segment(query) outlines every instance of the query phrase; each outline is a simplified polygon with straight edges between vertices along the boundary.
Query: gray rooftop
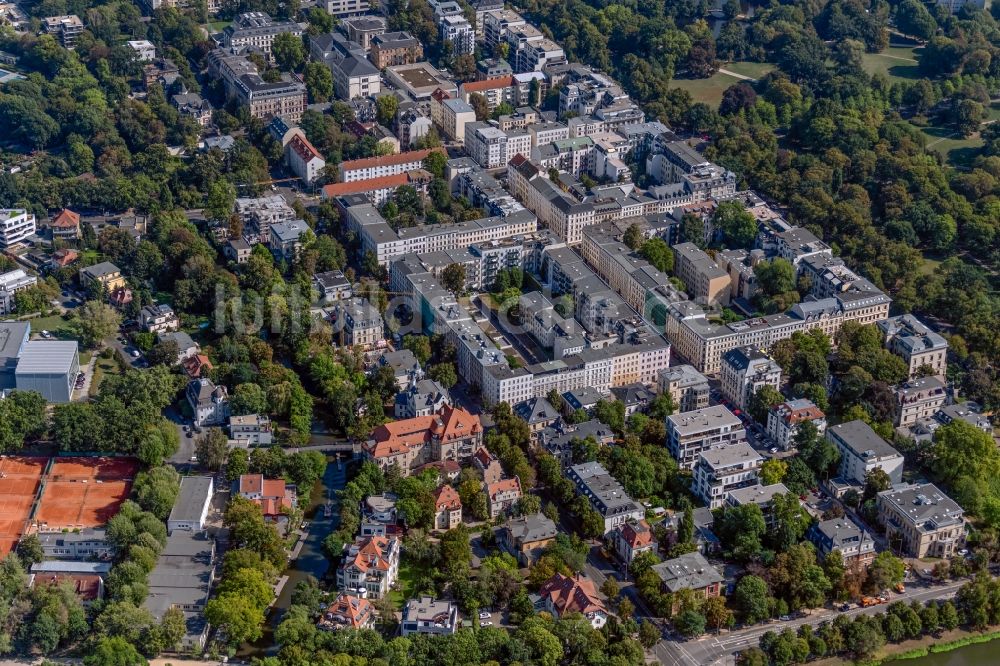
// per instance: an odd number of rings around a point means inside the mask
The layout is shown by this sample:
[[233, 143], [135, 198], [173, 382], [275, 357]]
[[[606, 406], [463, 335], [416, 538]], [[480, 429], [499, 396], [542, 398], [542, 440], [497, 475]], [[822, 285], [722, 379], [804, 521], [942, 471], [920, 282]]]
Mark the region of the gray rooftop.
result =
[[677, 385], [680, 388], [698, 385], [708, 385], [708, 379], [691, 365], [681, 365], [677, 366], [672, 366], [660, 372], [661, 380]]
[[212, 488], [212, 477], [206, 476], [188, 476], [181, 479], [180, 491], [167, 521], [195, 521], [199, 520]]
[[586, 495], [596, 510], [604, 517], [629, 513], [636, 511], [641, 511], [641, 507], [626, 493], [622, 485], [598, 462], [588, 462], [570, 467], [568, 471], [569, 478], [576, 483], [578, 490]]
[[856, 456], [867, 459], [897, 458], [901, 455], [882, 438], [877, 435], [869, 425], [860, 420], [852, 421], [832, 426], [827, 429], [827, 437], [832, 440], [840, 442]]
[[823, 520], [812, 527], [815, 534], [814, 541], [820, 539], [829, 544], [829, 550], [842, 549], [848, 546], [852, 547], [866, 541], [870, 541], [874, 544], [873, 538], [868, 532], [846, 517]]
[[193, 340], [190, 335], [182, 331], [173, 331], [169, 332], [163, 332], [158, 334], [158, 338], [159, 342], [164, 343], [172, 341], [177, 343], [179, 351], [183, 351], [198, 346]]
[[106, 574], [110, 571], [112, 564], [107, 562], [66, 561], [56, 560], [49, 560], [33, 564], [31, 567], [31, 573], [62, 573], [95, 574], [99, 575]]
[[930, 532], [949, 525], [963, 522], [963, 509], [953, 500], [937, 488], [933, 483], [900, 486], [879, 493], [879, 500], [894, 505], [919, 532]]
[[554, 522], [541, 513], [537, 513], [510, 519], [504, 527], [509, 530], [514, 539], [523, 542], [533, 542], [556, 537], [558, 530]]
[[0, 323], [0, 369], [8, 364], [8, 359], [13, 360], [17, 358], [21, 349], [22, 342], [30, 333], [30, 323], [26, 322], [18, 322], [6, 321]]
[[668, 591], [672, 593], [687, 589], [699, 590], [713, 584], [723, 582], [723, 577], [707, 560], [701, 553], [694, 552], [654, 565], [652, 568], [660, 577]]
[[782, 482], [765, 486], [759, 485], [733, 490], [728, 493], [727, 498], [729, 502], [735, 505], [740, 506], [751, 503], [762, 505], [769, 503], [778, 494], [786, 494], [790, 491]]
[[525, 421], [530, 425], [535, 423], [551, 421], [559, 416], [558, 411], [544, 398], [533, 398], [514, 405], [514, 414]]
[[739, 418], [723, 405], [714, 405], [705, 408], [672, 415], [667, 417], [668, 429], [672, 429], [682, 436], [728, 426], [729, 428], [736, 429], [742, 428], [742, 424]]
[[78, 346], [76, 341], [34, 340], [30, 340], [23, 346], [16, 370], [16, 375], [35, 374], [61, 374], [73, 371], [74, 360], [78, 359]]
[[733, 444], [711, 448], [701, 453], [700, 458], [710, 467], [715, 470], [727, 468], [735, 465], [762, 459], [760, 455], [743, 439]]

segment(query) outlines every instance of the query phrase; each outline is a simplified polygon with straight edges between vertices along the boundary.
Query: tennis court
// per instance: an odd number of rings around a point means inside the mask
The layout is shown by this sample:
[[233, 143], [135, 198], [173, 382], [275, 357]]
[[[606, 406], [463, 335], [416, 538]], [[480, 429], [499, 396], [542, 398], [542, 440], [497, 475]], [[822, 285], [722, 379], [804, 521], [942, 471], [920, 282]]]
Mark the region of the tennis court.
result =
[[48, 479], [55, 480], [92, 479], [105, 480], [121, 480], [132, 479], [139, 468], [139, 461], [133, 458], [121, 457], [60, 457], [54, 459], [48, 475]]
[[0, 557], [4, 556], [12, 550], [25, 530], [48, 458], [21, 457], [13, 456], [0, 458]]
[[88, 479], [76, 480], [51, 480], [46, 483], [34, 519], [36, 524], [47, 529], [65, 529], [96, 527], [105, 525], [118, 511], [121, 504], [128, 498], [131, 488], [131, 480], [114, 480], [104, 481]]

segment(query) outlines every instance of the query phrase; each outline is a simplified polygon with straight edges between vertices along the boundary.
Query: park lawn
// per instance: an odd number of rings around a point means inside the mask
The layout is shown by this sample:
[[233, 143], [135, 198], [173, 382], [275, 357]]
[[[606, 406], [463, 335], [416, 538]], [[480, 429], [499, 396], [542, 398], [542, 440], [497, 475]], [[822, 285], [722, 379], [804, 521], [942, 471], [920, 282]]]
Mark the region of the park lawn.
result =
[[880, 73], [888, 77], [890, 81], [895, 82], [912, 81], [920, 78], [918, 67], [918, 59], [915, 54], [915, 48], [897, 47], [890, 47], [879, 53], [865, 53], [862, 57], [863, 67], [868, 74]]
[[966, 138], [958, 137], [951, 127], [931, 126], [929, 127], [916, 127], [925, 137], [927, 142], [926, 147], [942, 155], [950, 166], [957, 167], [969, 166], [984, 144], [983, 140], [977, 135]]
[[718, 108], [725, 90], [741, 80], [737, 78], [717, 72], [713, 76], [706, 79], [675, 79], [671, 81], [670, 86], [688, 91], [691, 95], [694, 102], [703, 102], [714, 109]]
[[205, 28], [209, 33], [210, 35], [221, 32], [232, 23], [229, 21], [216, 21], [214, 22], [210, 22], [205, 24]]
[[775, 69], [776, 65], [772, 63], [763, 63], [747, 61], [737, 61], [724, 64], [720, 67], [729, 71], [756, 79], [762, 78]]

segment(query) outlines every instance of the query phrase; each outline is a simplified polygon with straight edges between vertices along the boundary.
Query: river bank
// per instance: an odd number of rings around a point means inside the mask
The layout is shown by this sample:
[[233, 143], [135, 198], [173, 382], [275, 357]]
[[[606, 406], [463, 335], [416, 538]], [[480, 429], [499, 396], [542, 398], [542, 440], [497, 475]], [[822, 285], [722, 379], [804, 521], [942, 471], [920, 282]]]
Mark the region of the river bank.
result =
[[843, 666], [861, 663], [867, 666], [877, 666], [896, 663], [907, 666], [991, 666], [999, 662], [996, 654], [997, 644], [993, 642], [1000, 639], [1000, 631], [990, 630], [979, 632], [958, 629], [953, 631], [944, 632], [937, 636], [929, 636], [896, 644], [888, 644], [881, 649], [874, 658], [861, 662], [856, 662], [839, 658], [830, 658], [813, 662], [818, 666]]

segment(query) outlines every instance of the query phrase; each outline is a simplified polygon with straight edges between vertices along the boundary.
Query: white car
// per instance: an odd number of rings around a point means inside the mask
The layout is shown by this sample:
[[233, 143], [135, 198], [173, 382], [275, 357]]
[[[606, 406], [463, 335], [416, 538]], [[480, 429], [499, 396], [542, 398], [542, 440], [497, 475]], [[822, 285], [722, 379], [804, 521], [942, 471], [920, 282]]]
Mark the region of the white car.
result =
[[130, 353], [133, 358], [139, 358], [140, 356], [140, 352], [137, 350], [132, 350]]
[[772, 447], [768, 450], [771, 454], [775, 454], [778, 452], [778, 448], [776, 447]]
[[479, 619], [482, 620], [486, 620], [491, 618], [491, 614], [488, 612], [480, 612], [479, 615]]
[[493, 623], [489, 621], [484, 621], [486, 622], [480, 622], [480, 627], [488, 627], [493, 625]]
[[49, 331], [45, 330], [42, 330], [40, 334], [43, 338], [48, 339], [52, 337], [52, 335]]

